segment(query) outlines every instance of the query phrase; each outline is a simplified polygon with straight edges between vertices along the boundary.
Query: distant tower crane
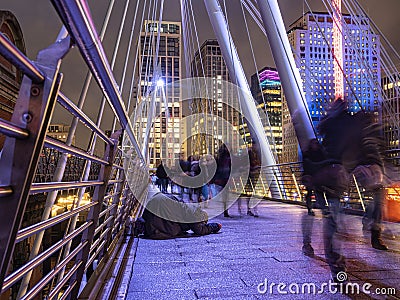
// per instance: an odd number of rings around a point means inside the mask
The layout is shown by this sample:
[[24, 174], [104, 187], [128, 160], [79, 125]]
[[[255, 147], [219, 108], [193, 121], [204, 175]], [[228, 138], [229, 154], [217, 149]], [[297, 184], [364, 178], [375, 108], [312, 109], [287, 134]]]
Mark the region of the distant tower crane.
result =
[[334, 60], [334, 76], [335, 96], [335, 100], [339, 98], [343, 98], [344, 94], [344, 88], [343, 65], [343, 50], [342, 27], [341, 0], [332, 0], [333, 10], [333, 21], [332, 44], [332, 52]]

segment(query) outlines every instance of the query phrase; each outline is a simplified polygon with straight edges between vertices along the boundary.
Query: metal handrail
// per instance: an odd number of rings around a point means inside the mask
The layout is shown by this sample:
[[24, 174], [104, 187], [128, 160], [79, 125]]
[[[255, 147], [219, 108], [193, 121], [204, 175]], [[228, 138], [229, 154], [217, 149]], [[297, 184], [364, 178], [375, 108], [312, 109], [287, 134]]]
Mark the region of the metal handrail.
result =
[[[40, 280], [27, 294], [26, 293], [22, 299], [31, 299], [44, 288], [47, 283], [51, 281], [53, 277], [59, 273], [85, 246], [89, 242], [85, 241], [78, 246], [53, 269], [44, 277], [40, 279]], [[76, 264], [69, 272], [71, 275], [77, 270], [74, 268], [78, 268], [80, 264]], [[69, 278], [67, 274], [66, 278], [66, 280]]]
[[0, 186], [0, 198], [3, 197], [7, 196], [11, 194], [12, 194], [13, 191], [11, 187], [9, 186]]
[[48, 136], [45, 139], [45, 147], [46, 147], [58, 150], [61, 152], [66, 153], [85, 159], [105, 165], [109, 164], [108, 163], [105, 159], [101, 159], [93, 155], [88, 154], [88, 153], [74, 147], [66, 145], [66, 144], [62, 142]]
[[87, 204], [61, 214], [54, 217], [28, 227], [23, 229], [19, 231], [16, 239], [16, 243], [18, 243], [31, 236], [38, 233], [39, 232], [47, 229], [70, 218], [75, 215], [79, 214], [79, 213], [88, 209], [97, 204], [97, 202], [92, 202]]
[[95, 236], [106, 226], [108, 222], [109, 222], [114, 218], [111, 216], [107, 218], [102, 224], [97, 227], [94, 233]]
[[5, 280], [2, 288], [5, 290], [14, 285], [17, 281], [23, 277], [25, 273], [29, 271], [38, 266], [51, 256], [54, 253], [71, 240], [80, 234], [89, 227], [93, 222], [89, 221], [67, 236], [38, 255], [35, 259], [30, 261], [19, 269], [14, 272], [8, 276], [7, 276]]
[[[91, 255], [85, 265], [85, 270], [87, 270], [92, 263], [93, 263], [96, 258], [96, 257], [104, 247], [106, 243], [106, 240], [100, 240], [99, 238], [99, 244], [101, 241], [101, 243], [98, 247], [96, 251]], [[97, 248], [92, 247], [94, 248], [92, 249], [91, 250], [91, 254], [93, 250]]]
[[30, 194], [40, 193], [44, 193], [53, 191], [58, 190], [63, 190], [74, 189], [82, 187], [99, 186], [105, 183], [101, 181], [84, 181], [78, 182], [80, 181], [76, 182], [55, 182], [37, 183], [33, 183], [30, 192]]
[[[50, 295], [46, 298], [49, 300], [54, 299], [52, 298], [57, 297], [57, 295], [61, 289], [68, 281], [71, 277], [83, 263], [84, 262], [80, 261], [72, 267], [69, 271], [67, 275], [65, 275], [63, 279], [59, 282], [49, 294]], [[67, 289], [65, 291], [63, 295], [60, 299], [64, 299], [65, 297], [69, 295], [70, 291], [73, 289], [76, 284], [76, 280], [74, 283], [69, 285]]]
[[107, 59], [101, 42], [89, 13], [85, 2], [81, 0], [68, 2], [58, 0], [54, 0], [53, 3], [63, 22], [74, 39], [85, 61], [110, 104], [119, 120], [121, 125], [126, 131], [132, 145], [140, 159], [144, 162], [144, 158], [136, 139], [130, 119], [129, 119], [118, 87], [112, 71]]
[[13, 63], [16, 67], [24, 72], [33, 82], [38, 83], [42, 83], [45, 78], [44, 74], [33, 64], [29, 58], [28, 58], [13, 44], [11, 42], [4, 34], [0, 32], [0, 53], [8, 60]]
[[112, 209], [116, 206], [116, 204], [112, 204], [104, 210], [99, 214], [99, 218], [100, 218], [102, 217], [106, 214]]
[[[109, 103], [114, 115], [126, 132], [132, 151], [121, 153], [114, 159], [112, 153], [118, 140], [109, 137], [100, 126], [103, 115], [99, 113], [97, 123], [83, 111], [83, 103], [80, 98], [77, 105], [58, 90], [59, 86], [52, 81], [60, 80], [61, 75], [49, 78], [48, 68], [58, 73], [58, 69], [47, 65], [46, 55], [55, 55], [48, 60], [59, 65], [70, 46], [70, 37], [65, 38], [65, 32], [59, 34], [63, 52], [58, 52], [59, 41], [50, 46], [52, 51], [40, 51], [38, 63], [32, 61], [19, 51], [4, 35], [0, 33], [0, 53], [32, 80], [23, 80], [24, 87], [31, 87], [31, 94], [23, 92], [25, 103], [36, 101], [54, 86], [58, 87], [50, 95], [52, 101], [56, 100], [73, 118], [66, 142], [45, 136], [46, 129], [53, 119], [52, 107], [48, 109], [45, 126], [41, 126], [41, 134], [35, 135], [11, 122], [0, 119], [0, 132], [11, 138], [17, 139], [19, 151], [13, 153], [23, 153], [24, 142], [37, 140], [38, 149], [35, 153], [39, 167], [34, 178], [27, 181], [25, 200], [29, 203], [29, 195], [43, 199], [41, 194], [47, 195], [42, 220], [33, 224], [32, 220], [27, 220], [28, 225], [21, 230], [13, 229], [14, 236], [11, 240], [17, 250], [18, 246], [26, 247], [28, 237], [34, 237], [35, 241], [30, 248], [30, 258], [25, 260], [20, 267], [9, 274], [5, 271], [0, 274], [0, 290], [4, 292], [10, 290], [13, 294], [17, 292], [20, 299], [29, 299], [44, 291], [44, 295], [49, 299], [56, 298], [62, 290], [61, 300], [76, 294], [82, 279], [82, 275], [95, 259], [101, 260], [110, 250], [110, 245], [119, 246], [124, 239], [119, 239], [117, 244], [113, 238], [117, 235], [122, 236], [127, 217], [131, 212], [140, 213], [140, 201], [143, 197], [140, 193], [145, 193], [145, 186], [138, 186], [146, 183], [147, 167], [139, 148], [118, 87], [92, 23], [90, 15], [85, 8], [78, 14], [71, 13], [65, 6], [60, 13], [89, 68]], [[87, 151], [72, 146], [78, 122], [87, 127], [94, 136], [102, 139], [109, 154], [99, 159], [94, 153], [102, 153], [104, 149], [90, 146]], [[51, 218], [51, 210], [61, 192], [75, 195], [71, 208], [67, 211]], [[51, 231], [57, 229], [56, 224], [67, 224], [67, 231], [45, 251], [40, 252], [46, 240], [42, 238]], [[50, 258], [57, 266], [49, 272], [42, 274], [41, 279], [32, 285], [30, 281], [32, 272]], [[15, 192], [14, 186], [2, 186], [0, 190], [0, 197], [8, 197]], [[85, 6], [83, 1], [61, 4], [54, 1], [56, 7], [65, 5], [72, 9]], [[76, 202], [76, 195], [81, 199], [86, 190], [93, 200], [88, 204], [80, 205], [80, 200]], [[87, 211], [87, 218], [79, 228], [75, 228], [75, 222]], [[84, 238], [79, 245], [72, 244], [73, 239], [78, 239], [81, 234]], [[37, 164], [31, 164], [28, 169], [34, 171]], [[87, 48], [93, 41], [96, 45], [91, 49]], [[76, 31], [70, 29], [75, 25], [80, 28]], [[130, 201], [119, 208], [120, 202]], [[35, 179], [50, 182], [34, 182]], [[95, 177], [99, 180], [87, 180]], [[90, 168], [90, 161], [95, 163]], [[15, 285], [19, 280], [22, 285]], [[130, 190], [127, 181], [132, 185]], [[104, 206], [109, 203], [112, 198], [112, 204]], [[45, 82], [44, 87], [39, 84]], [[112, 130], [116, 129], [113, 123]]]
[[0, 120], [0, 133], [2, 133], [8, 136], [13, 137], [20, 139], [23, 139], [28, 137], [29, 136], [29, 132], [26, 130], [15, 125], [8, 121], [1, 119]]
[[[281, 177], [277, 177], [278, 187], [285, 191], [279, 200], [294, 202], [305, 202], [304, 197], [307, 191], [305, 186], [301, 182], [301, 178], [303, 173], [301, 161], [294, 163], [285, 163], [274, 166], [264, 166], [259, 168], [261, 171], [256, 187], [252, 181], [251, 184], [252, 188], [244, 191], [245, 185], [241, 186], [235, 180], [235, 184], [232, 187], [232, 191], [236, 193], [242, 193], [244, 192], [250, 195], [263, 198], [265, 197], [270, 198], [265, 192], [270, 190], [270, 186], [266, 187], [263, 178], [268, 178], [268, 174], [269, 172], [273, 173], [274, 168], [279, 167]], [[356, 211], [361, 211], [365, 210], [364, 199], [365, 196], [360, 188], [354, 178], [350, 178], [349, 187], [348, 191], [341, 198], [342, 201], [351, 206], [352, 209]], [[248, 177], [239, 176], [240, 180], [245, 183], [248, 179]], [[261, 193], [256, 188], [261, 186], [263, 190]]]
[[113, 142], [90, 118], [69, 99], [63, 94], [59, 91], [58, 98], [58, 103], [59, 103], [72, 114], [76, 117], [84, 124], [90, 129], [93, 131], [102, 139], [109, 145], [113, 144]]

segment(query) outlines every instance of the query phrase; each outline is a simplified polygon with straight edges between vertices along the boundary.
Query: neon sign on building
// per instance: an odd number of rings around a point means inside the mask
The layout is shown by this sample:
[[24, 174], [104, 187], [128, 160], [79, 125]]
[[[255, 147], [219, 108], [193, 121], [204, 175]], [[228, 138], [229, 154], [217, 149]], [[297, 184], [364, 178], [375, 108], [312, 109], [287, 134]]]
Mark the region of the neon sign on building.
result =
[[344, 79], [342, 69], [343, 71], [343, 55], [342, 24], [341, 0], [332, 0], [333, 8], [333, 23], [332, 46], [332, 52], [334, 59], [334, 72], [335, 94], [335, 100], [339, 98], [343, 98], [344, 94]]

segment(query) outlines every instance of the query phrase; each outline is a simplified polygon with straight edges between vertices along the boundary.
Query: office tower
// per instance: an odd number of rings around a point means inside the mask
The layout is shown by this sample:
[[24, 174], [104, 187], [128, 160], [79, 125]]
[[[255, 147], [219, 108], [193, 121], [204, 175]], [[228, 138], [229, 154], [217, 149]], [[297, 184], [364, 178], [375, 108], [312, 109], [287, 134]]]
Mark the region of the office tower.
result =
[[385, 148], [387, 151], [386, 155], [389, 160], [395, 165], [399, 167], [400, 166], [399, 153], [400, 155], [399, 140], [399, 133], [398, 124], [400, 124], [400, 75], [398, 74], [394, 74], [391, 76], [385, 76], [382, 80], [382, 86], [385, 96], [383, 101], [382, 110], [383, 132], [385, 144]]
[[251, 76], [251, 92], [257, 104], [257, 110], [261, 110], [262, 113], [260, 114], [261, 120], [264, 126], [265, 133], [271, 146], [273, 151], [277, 156], [279, 162], [282, 152], [282, 113], [281, 84], [277, 69], [269, 67], [265, 67], [257, 73]]
[[[331, 16], [327, 13], [312, 13], [308, 12], [289, 26], [288, 35], [289, 41], [292, 47], [296, 63], [299, 69], [305, 94], [305, 98], [313, 125], [316, 126], [322, 117], [326, 115], [326, 110], [335, 95], [334, 61], [335, 57], [332, 53], [332, 40], [333, 22]], [[380, 42], [379, 37], [371, 32], [369, 20], [365, 18], [343, 14], [342, 20], [343, 36], [343, 54], [344, 98], [348, 101], [350, 112], [356, 112], [362, 108], [368, 112], [380, 113], [381, 95], [377, 87], [381, 80], [380, 67]], [[293, 148], [298, 146], [283, 142], [284, 146]], [[293, 126], [289, 122], [283, 126]], [[283, 128], [283, 132], [292, 132]], [[283, 139], [287, 138], [284, 134]]]
[[[170, 164], [178, 157], [181, 150], [181, 130], [182, 126], [181, 121], [182, 117], [180, 88], [175, 83], [181, 79], [181, 26], [180, 22], [174, 22], [162, 21], [159, 29], [158, 22], [150, 21], [146, 21], [143, 30], [140, 35], [139, 48], [139, 67], [140, 79], [138, 92], [138, 102], [136, 106], [136, 112], [139, 116], [134, 125], [138, 138], [138, 142], [146, 141], [148, 133], [148, 147], [142, 144], [144, 151], [148, 151], [149, 165], [150, 168], [156, 168], [163, 158]], [[147, 119], [153, 114], [155, 117], [151, 130], [149, 130]]]
[[[195, 54], [191, 67], [193, 77], [205, 77], [211, 86], [207, 86], [199, 79], [200, 86], [195, 88], [206, 88], [208, 98], [196, 99], [192, 99], [191, 108], [193, 114], [209, 114], [205, 117], [199, 116], [192, 125], [191, 132], [191, 153], [200, 154], [209, 153], [214, 154], [222, 141], [228, 143], [235, 151], [239, 149], [239, 140], [240, 138], [238, 130], [239, 122], [239, 111], [237, 101], [237, 91], [231, 81], [229, 74], [222, 55], [220, 47], [217, 40], [206, 40]], [[207, 134], [199, 134], [202, 129]], [[231, 123], [232, 127], [226, 125]]]

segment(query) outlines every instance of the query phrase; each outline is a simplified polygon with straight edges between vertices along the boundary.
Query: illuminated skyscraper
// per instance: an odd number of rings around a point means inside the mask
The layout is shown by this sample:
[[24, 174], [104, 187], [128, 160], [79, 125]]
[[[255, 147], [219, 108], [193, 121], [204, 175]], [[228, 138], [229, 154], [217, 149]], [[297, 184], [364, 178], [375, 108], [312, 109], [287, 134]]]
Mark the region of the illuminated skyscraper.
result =
[[[233, 149], [238, 149], [239, 141], [239, 134], [222, 122], [227, 122], [237, 129], [239, 124], [239, 112], [230, 104], [233, 99], [237, 99], [235, 92], [237, 92], [233, 85], [225, 83], [231, 81], [229, 74], [222, 55], [220, 47], [217, 40], [206, 40], [196, 53], [192, 63], [192, 73], [193, 77], [204, 77], [209, 78], [212, 86], [207, 88], [209, 92], [209, 99], [193, 99], [191, 104], [192, 114], [198, 114], [203, 113], [216, 116], [214, 117], [198, 118], [192, 126], [191, 131], [192, 138], [191, 141], [191, 152], [198, 154], [210, 153], [214, 154], [217, 150], [221, 141], [228, 142]], [[200, 130], [201, 125], [208, 134], [197, 134]]]
[[[254, 98], [257, 103], [257, 109], [262, 110], [263, 114], [260, 114], [266, 135], [268, 137], [269, 143], [273, 148], [273, 152], [277, 154], [279, 162], [282, 152], [282, 110], [281, 87], [280, 79], [277, 71], [275, 68], [265, 67], [257, 73], [251, 76], [251, 91]], [[267, 115], [269, 119], [265, 119]]]
[[[296, 63], [299, 68], [308, 108], [313, 125], [316, 126], [320, 120], [326, 113], [326, 109], [335, 97], [335, 77], [334, 62], [335, 58], [332, 53], [333, 31], [333, 18], [327, 13], [313, 13], [308, 12], [289, 26], [288, 37], [294, 53]], [[380, 64], [380, 42], [379, 37], [371, 32], [369, 20], [365, 18], [342, 14], [342, 32], [343, 82], [343, 96], [348, 102], [350, 111], [354, 112], [359, 111], [362, 107], [365, 111], [379, 113], [382, 96], [376, 86], [381, 81]], [[284, 151], [291, 151], [298, 146], [294, 144], [282, 143], [287, 147], [292, 147]], [[285, 132], [291, 132], [291, 130], [283, 128], [283, 139], [286, 139]], [[293, 126], [290, 122], [283, 126]], [[336, 49], [334, 53], [338, 54]]]
[[[155, 116], [154, 122], [148, 140], [148, 147], [143, 147], [144, 151], [148, 151], [149, 167], [154, 168], [164, 159], [171, 162], [178, 157], [181, 150], [181, 125], [182, 114], [180, 102], [181, 96], [179, 87], [174, 85], [175, 82], [181, 79], [181, 26], [180, 22], [172, 22], [162, 21], [159, 29], [158, 22], [146, 21], [140, 36], [139, 51], [139, 66], [140, 78], [138, 94], [139, 102], [136, 107], [141, 110], [140, 116], [141, 120], [136, 120], [135, 125], [138, 137], [138, 141], [145, 141], [146, 137], [147, 117], [153, 112]], [[151, 106], [151, 100], [155, 103], [154, 107]], [[154, 60], [158, 54], [158, 61]], [[157, 45], [159, 44], [158, 51], [156, 51]]]
[[400, 152], [399, 139], [400, 133], [398, 128], [398, 124], [400, 124], [400, 95], [399, 91], [400, 87], [400, 74], [394, 74], [391, 76], [382, 78], [382, 85], [386, 98], [382, 101], [385, 101], [382, 110], [383, 131], [385, 143], [385, 148], [387, 151], [387, 156], [391, 161], [396, 166], [400, 167]]

